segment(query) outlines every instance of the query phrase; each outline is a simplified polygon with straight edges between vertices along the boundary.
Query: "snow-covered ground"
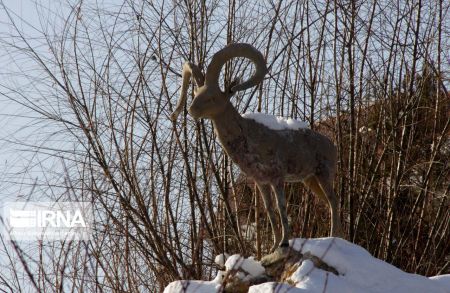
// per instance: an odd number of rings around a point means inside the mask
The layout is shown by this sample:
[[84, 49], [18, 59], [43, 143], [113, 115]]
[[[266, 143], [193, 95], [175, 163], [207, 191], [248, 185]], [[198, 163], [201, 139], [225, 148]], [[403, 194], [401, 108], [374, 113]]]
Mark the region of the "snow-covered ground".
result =
[[[450, 275], [443, 275], [429, 278], [419, 275], [406, 273], [391, 265], [374, 257], [361, 247], [339, 238], [329, 238], [307, 239], [298, 238], [290, 241], [290, 247], [304, 254], [308, 252], [313, 255], [318, 257], [324, 262], [338, 271], [339, 276], [315, 267], [310, 260], [305, 260], [288, 278], [289, 284], [283, 283], [269, 282], [251, 286], [248, 292], [256, 293], [275, 292], [332, 292], [377, 293], [386, 292], [409, 293], [422, 293], [426, 292], [433, 293], [450, 293]], [[222, 282], [226, 272], [219, 271], [215, 279], [211, 281], [174, 281], [166, 287], [164, 293], [193, 292], [220, 292], [222, 288]], [[225, 266], [227, 271], [239, 269], [239, 278], [244, 279], [262, 275], [266, 272], [261, 264], [252, 258], [243, 258], [238, 255], [232, 255], [226, 261]], [[223, 255], [215, 259], [223, 263]]]
[[293, 119], [291, 118], [286, 118], [260, 113], [245, 113], [240, 116], [245, 118], [254, 120], [259, 123], [264, 125], [269, 128], [276, 130], [280, 130], [287, 129], [297, 130], [303, 128], [309, 128], [307, 122]]

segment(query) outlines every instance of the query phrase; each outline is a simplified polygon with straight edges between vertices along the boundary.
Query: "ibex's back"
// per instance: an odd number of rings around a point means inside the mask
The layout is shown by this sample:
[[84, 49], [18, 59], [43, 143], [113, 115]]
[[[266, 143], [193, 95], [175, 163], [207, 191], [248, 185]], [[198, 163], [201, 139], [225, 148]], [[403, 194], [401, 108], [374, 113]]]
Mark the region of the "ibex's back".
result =
[[[218, 135], [223, 146], [227, 153], [232, 159], [246, 174], [258, 182], [263, 183], [270, 183], [276, 180], [282, 180], [290, 182], [298, 182], [312, 175], [325, 174], [328, 176], [334, 176], [334, 172], [336, 159], [336, 149], [332, 142], [326, 137], [307, 128], [292, 130], [294, 129], [273, 130], [251, 119], [243, 119], [239, 124], [238, 135], [231, 137], [222, 137], [221, 132], [218, 131]], [[227, 122], [225, 125], [227, 129], [226, 133], [230, 133], [233, 123]], [[226, 130], [219, 127], [223, 132]]]

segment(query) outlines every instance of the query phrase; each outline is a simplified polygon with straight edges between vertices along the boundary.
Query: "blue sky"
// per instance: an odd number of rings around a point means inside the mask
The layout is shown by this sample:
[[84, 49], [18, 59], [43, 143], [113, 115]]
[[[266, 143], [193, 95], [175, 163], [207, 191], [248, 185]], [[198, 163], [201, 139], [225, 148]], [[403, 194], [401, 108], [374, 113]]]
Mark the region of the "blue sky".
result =
[[[37, 85], [36, 80], [39, 76], [39, 72], [35, 71], [28, 59], [18, 51], [11, 50], [10, 45], [17, 34], [8, 17], [5, 8], [19, 29], [33, 45], [39, 46], [42, 39], [42, 33], [38, 30], [42, 25], [46, 25], [43, 16], [46, 10], [48, 15], [48, 6], [56, 11], [61, 10], [61, 1], [6, 0], [0, 2], [0, 65], [0, 114], [0, 163], [0, 201], [15, 200], [20, 196], [27, 195], [29, 191], [20, 186], [20, 182], [32, 180], [34, 176], [40, 176], [33, 169], [39, 170], [38, 166], [30, 165], [30, 161], [33, 157], [32, 153], [25, 151], [29, 149], [27, 144], [32, 145], [39, 141], [43, 134], [49, 131], [43, 123], [36, 120], [36, 114], [25, 107], [11, 100], [11, 98], [18, 97], [12, 90], [19, 87], [25, 94], [29, 94], [30, 99], [39, 103], [39, 99], [36, 94]], [[35, 80], [34, 84], [24, 78], [24, 74], [28, 75], [31, 80]]]

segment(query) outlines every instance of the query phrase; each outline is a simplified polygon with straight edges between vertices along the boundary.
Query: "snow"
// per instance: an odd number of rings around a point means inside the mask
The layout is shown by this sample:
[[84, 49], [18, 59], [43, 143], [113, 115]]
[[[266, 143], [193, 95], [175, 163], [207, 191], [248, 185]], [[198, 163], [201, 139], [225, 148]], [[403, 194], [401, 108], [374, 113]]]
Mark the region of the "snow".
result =
[[[318, 257], [324, 262], [338, 271], [339, 275], [317, 268], [313, 264], [310, 260], [305, 260], [288, 279], [289, 284], [285, 283], [268, 282], [250, 287], [249, 292], [254, 293], [279, 292], [306, 292], [310, 293], [323, 292], [376, 293], [387, 292], [410, 293], [420, 292], [441, 293], [450, 293], [450, 275], [442, 275], [428, 278], [420, 275], [406, 273], [395, 267], [374, 257], [361, 247], [339, 238], [326, 238], [308, 239], [298, 238], [290, 241], [290, 247], [304, 254], [309, 253]], [[193, 292], [222, 292], [221, 283], [225, 272], [220, 271], [213, 281], [174, 281], [166, 287], [164, 293]], [[226, 261], [225, 266], [227, 271], [239, 269], [239, 275], [243, 280], [264, 274], [265, 270], [260, 264], [251, 257], [246, 259], [237, 254], [229, 257]]]
[[259, 262], [255, 261], [253, 257], [245, 258], [238, 254], [235, 254], [228, 258], [225, 264], [226, 270], [229, 271], [234, 269], [238, 269], [242, 270], [249, 275], [253, 277], [255, 277], [261, 275], [265, 273], [265, 269], [264, 268]]
[[370, 127], [363, 126], [359, 128], [359, 133], [363, 133], [364, 134], [369, 133], [373, 131]]
[[431, 277], [429, 279], [433, 280], [435, 282], [439, 283], [443, 286], [447, 288], [450, 288], [450, 275], [441, 275], [437, 276]]
[[254, 223], [245, 224], [241, 224], [240, 227], [242, 232], [243, 230], [243, 237], [248, 241], [252, 241], [256, 236], [256, 223], [252, 222]]
[[229, 257], [229, 254], [225, 253], [224, 253], [217, 255], [215, 258], [214, 262], [221, 267], [223, 267], [224, 266], [226, 261]]
[[289, 129], [296, 130], [300, 129], [309, 128], [308, 124], [306, 122], [297, 120], [291, 118], [287, 118], [275, 116], [267, 114], [259, 113], [245, 113], [241, 116], [247, 119], [252, 119], [258, 123], [262, 124], [271, 129], [276, 130], [282, 130]]
[[176, 293], [180, 292], [193, 293], [203, 293], [220, 292], [222, 287], [222, 280], [224, 275], [224, 271], [219, 271], [217, 275], [214, 280], [210, 281], [184, 280], [172, 282], [165, 288], [164, 293]]
[[[361, 247], [339, 238], [300, 239], [300, 238], [289, 241], [292, 248], [303, 253], [307, 252], [318, 257], [330, 266], [335, 268], [339, 273], [339, 277], [333, 274], [313, 267], [311, 261], [305, 261], [291, 276], [290, 281], [295, 284], [298, 289], [304, 289], [297, 292], [365, 292], [370, 293], [393, 292], [402, 292], [406, 293], [421, 292], [439, 292], [446, 293], [450, 292], [450, 287], [444, 286], [444, 281], [438, 281], [435, 279], [413, 274], [406, 273], [395, 267], [370, 255], [366, 250]], [[450, 281], [450, 274], [439, 278]]]

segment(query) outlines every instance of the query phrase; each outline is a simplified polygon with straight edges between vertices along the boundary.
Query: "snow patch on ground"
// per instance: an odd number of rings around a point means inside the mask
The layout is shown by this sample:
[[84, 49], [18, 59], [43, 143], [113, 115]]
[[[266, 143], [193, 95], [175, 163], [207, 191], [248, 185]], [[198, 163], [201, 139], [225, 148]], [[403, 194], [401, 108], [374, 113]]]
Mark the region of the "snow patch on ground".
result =
[[265, 270], [263, 266], [257, 261], [255, 261], [253, 257], [245, 258], [238, 254], [235, 254], [228, 258], [225, 264], [226, 270], [229, 271], [235, 269], [243, 270], [244, 272], [245, 273], [253, 277], [256, 277], [261, 275], [265, 273]]
[[[324, 262], [338, 271], [339, 275], [317, 268], [310, 260], [305, 260], [288, 279], [289, 284], [285, 283], [268, 282], [250, 287], [249, 292], [254, 293], [279, 292], [306, 292], [310, 293], [323, 292], [376, 293], [387, 292], [410, 293], [428, 292], [433, 293], [450, 293], [450, 275], [443, 275], [429, 278], [419, 275], [406, 273], [391, 265], [374, 257], [361, 247], [339, 238], [328, 238], [306, 239], [298, 238], [290, 241], [290, 247], [304, 254], [309, 253], [320, 258]], [[193, 292], [221, 292], [223, 279], [225, 272], [220, 271], [213, 281], [174, 281], [166, 287], [164, 293]], [[226, 260], [225, 265], [227, 271], [234, 270], [239, 270], [239, 275], [243, 280], [262, 275], [265, 271], [261, 264], [252, 258], [244, 258], [239, 255], [232, 255]]]
[[215, 258], [214, 262], [221, 267], [223, 267], [224, 266], [226, 261], [229, 257], [229, 254], [225, 253], [224, 253], [217, 255]]
[[289, 129], [296, 130], [305, 128], [309, 128], [307, 122], [303, 121], [296, 120], [291, 118], [287, 118], [275, 116], [267, 114], [259, 113], [245, 113], [241, 116], [247, 119], [251, 119], [261, 124], [265, 125], [265, 126], [274, 130], [280, 130]]
[[428, 278], [440, 284], [446, 288], [450, 291], [450, 275], [449, 274], [445, 275], [440, 275]]
[[186, 280], [176, 281], [172, 282], [165, 288], [164, 293], [176, 293], [180, 292], [193, 293], [204, 293], [219, 292], [221, 291], [223, 278], [225, 272], [219, 271], [215, 279], [211, 281]]

